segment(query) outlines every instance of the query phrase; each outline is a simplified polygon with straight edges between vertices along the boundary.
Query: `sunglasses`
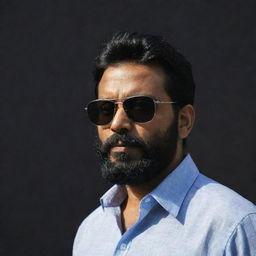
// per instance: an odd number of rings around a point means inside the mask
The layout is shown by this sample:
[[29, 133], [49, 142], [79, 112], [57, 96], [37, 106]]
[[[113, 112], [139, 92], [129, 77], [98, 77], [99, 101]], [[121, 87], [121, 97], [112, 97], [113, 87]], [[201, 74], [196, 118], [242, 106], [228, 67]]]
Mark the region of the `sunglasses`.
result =
[[122, 104], [125, 111], [128, 117], [133, 121], [139, 123], [144, 123], [149, 121], [153, 119], [156, 109], [156, 104], [173, 104], [177, 102], [170, 102], [157, 100], [148, 96], [133, 96], [124, 99], [123, 101], [117, 101], [114, 99], [97, 99], [89, 102], [86, 108], [90, 121], [96, 125], [100, 126], [101, 125], [106, 125], [110, 123], [114, 117], [117, 110], [117, 105]]

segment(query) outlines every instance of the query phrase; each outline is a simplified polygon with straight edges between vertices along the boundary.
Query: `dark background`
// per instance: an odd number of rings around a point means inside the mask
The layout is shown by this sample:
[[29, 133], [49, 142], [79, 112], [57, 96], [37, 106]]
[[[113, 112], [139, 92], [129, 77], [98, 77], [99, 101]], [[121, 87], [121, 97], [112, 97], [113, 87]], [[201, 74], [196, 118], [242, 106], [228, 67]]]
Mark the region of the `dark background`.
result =
[[108, 187], [101, 179], [93, 149], [94, 128], [89, 123], [83, 110], [86, 103], [93, 98], [93, 86], [91, 74], [92, 64], [99, 42], [114, 31], [125, 30], [145, 32], [162, 35], [182, 52], [192, 63], [197, 89], [196, 105], [197, 119], [189, 144], [190, 151], [202, 172], [235, 190], [251, 201], [256, 202], [255, 137], [256, 97], [256, 31], [255, 20], [256, 6], [255, 1], [215, 1], [193, 0], [189, 1], [137, 0], [88, 1], [82, 0], [53, 0], [35, 1], [1, 0], [0, 5], [0, 121], [0, 159], [0, 255], [42, 256], [71, 255], [73, 239], [80, 223], [98, 204], [98, 199]]

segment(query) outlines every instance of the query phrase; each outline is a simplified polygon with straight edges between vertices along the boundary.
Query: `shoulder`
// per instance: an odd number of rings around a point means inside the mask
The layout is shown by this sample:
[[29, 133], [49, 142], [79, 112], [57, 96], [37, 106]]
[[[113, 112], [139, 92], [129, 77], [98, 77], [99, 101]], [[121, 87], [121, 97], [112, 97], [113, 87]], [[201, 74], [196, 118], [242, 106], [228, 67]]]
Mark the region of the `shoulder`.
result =
[[90, 233], [94, 230], [92, 229], [96, 229], [100, 226], [95, 224], [98, 223], [100, 219], [102, 219], [103, 210], [101, 206], [100, 206], [97, 208], [84, 219], [80, 225], [76, 234], [74, 242], [74, 248], [80, 247], [79, 246], [81, 240], [82, 242], [84, 235], [85, 237], [87, 233]]
[[227, 212], [229, 216], [234, 215], [240, 220], [245, 216], [252, 213], [256, 213], [256, 206], [251, 202], [246, 199], [233, 190], [209, 178], [200, 173], [196, 180], [192, 189], [192, 193], [195, 192], [195, 197], [206, 202], [207, 207], [211, 210], [218, 211], [224, 211], [223, 214]]
[[[180, 219], [188, 228], [188, 230], [198, 234], [203, 237], [207, 237], [211, 241], [212, 245], [218, 244], [222, 248], [226, 248], [226, 251], [232, 252], [236, 251], [239, 246], [246, 246], [246, 244], [251, 251], [256, 239], [256, 206], [252, 203], [231, 189], [201, 174], [199, 174], [187, 194], [186, 198], [183, 203], [180, 215]], [[246, 255], [244, 254], [225, 254], [228, 255]]]
[[187, 196], [186, 202], [184, 202], [186, 208], [188, 212], [193, 214], [194, 218], [196, 216], [209, 225], [217, 227], [228, 235], [232, 233], [241, 222], [248, 216], [256, 215], [256, 206], [251, 202], [246, 199], [231, 189], [201, 174], [199, 174], [193, 185], [190, 190]]
[[101, 206], [100, 206], [97, 208], [86, 217], [82, 222], [79, 227], [78, 232], [84, 228], [84, 227], [89, 225], [95, 223], [95, 221], [100, 219], [101, 218], [103, 214], [103, 210]]

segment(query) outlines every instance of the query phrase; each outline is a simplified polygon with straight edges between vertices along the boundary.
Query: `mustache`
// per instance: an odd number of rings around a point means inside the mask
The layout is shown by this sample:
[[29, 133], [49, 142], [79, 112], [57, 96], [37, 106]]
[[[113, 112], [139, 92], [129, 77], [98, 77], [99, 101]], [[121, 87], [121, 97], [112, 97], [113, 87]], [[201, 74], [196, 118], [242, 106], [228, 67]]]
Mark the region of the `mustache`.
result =
[[98, 139], [99, 144], [97, 148], [101, 151], [102, 154], [108, 154], [111, 148], [115, 145], [120, 142], [125, 146], [131, 146], [140, 148], [144, 151], [146, 152], [148, 151], [148, 147], [146, 143], [141, 139], [127, 134], [113, 134], [103, 143]]

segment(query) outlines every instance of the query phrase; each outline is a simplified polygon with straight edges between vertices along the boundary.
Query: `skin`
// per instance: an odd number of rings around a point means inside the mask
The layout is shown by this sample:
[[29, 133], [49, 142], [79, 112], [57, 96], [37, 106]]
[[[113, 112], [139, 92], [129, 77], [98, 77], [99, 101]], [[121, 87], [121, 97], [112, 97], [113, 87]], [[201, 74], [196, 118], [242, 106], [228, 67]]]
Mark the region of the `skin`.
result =
[[[143, 65], [126, 62], [116, 64], [108, 67], [105, 71], [100, 81], [98, 89], [98, 97], [106, 99], [117, 99], [121, 102], [124, 98], [136, 95], [147, 95], [162, 101], [173, 101], [164, 89], [165, 79], [165, 74], [161, 68], [153, 65]], [[127, 191], [127, 198], [121, 206], [122, 214], [123, 231], [125, 231], [135, 223], [139, 214], [139, 205], [142, 198], [149, 193], [181, 162], [184, 153], [183, 151], [182, 140], [188, 136], [192, 129], [195, 118], [195, 113], [192, 105], [186, 105], [179, 111], [178, 120], [178, 140], [176, 154], [173, 160], [160, 176], [146, 184], [135, 186], [125, 186]], [[174, 113], [170, 104], [157, 104], [155, 116], [149, 122], [143, 123], [136, 123], [128, 118], [123, 108], [122, 104], [119, 104], [117, 111], [111, 123], [104, 126], [98, 126], [98, 134], [100, 139], [103, 143], [113, 134], [118, 133], [125, 128], [129, 134], [144, 140], [146, 142], [156, 134], [165, 133], [170, 125], [174, 122]], [[134, 147], [124, 146], [120, 142], [111, 149], [109, 157], [113, 162], [117, 161], [114, 155], [115, 152], [128, 152], [134, 161], [138, 160], [141, 156], [142, 152], [138, 148]]]

